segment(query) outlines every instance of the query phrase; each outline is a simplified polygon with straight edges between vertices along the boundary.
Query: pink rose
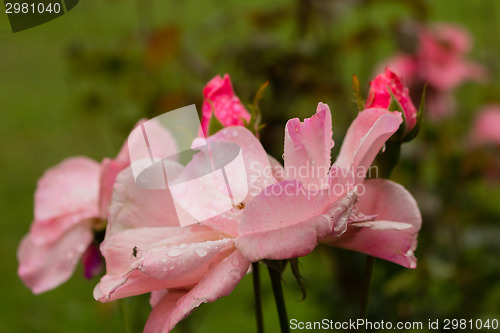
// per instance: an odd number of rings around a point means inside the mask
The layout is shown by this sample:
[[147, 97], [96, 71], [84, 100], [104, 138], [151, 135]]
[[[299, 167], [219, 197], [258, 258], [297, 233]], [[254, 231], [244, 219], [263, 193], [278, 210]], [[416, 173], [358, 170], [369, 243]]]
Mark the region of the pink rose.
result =
[[318, 242], [362, 252], [412, 268], [417, 265], [413, 253], [417, 243], [416, 239], [421, 223], [421, 216], [415, 201], [403, 187], [388, 180], [365, 180], [368, 169], [385, 143], [398, 129], [402, 121], [401, 113], [381, 109], [368, 109], [360, 113], [349, 129], [336, 162], [330, 167], [330, 152], [333, 145], [330, 110], [327, 105], [320, 103], [316, 114], [302, 123], [294, 118], [287, 123], [285, 137], [285, 180], [268, 187], [249, 203], [243, 214], [239, 229], [240, 236], [236, 241], [236, 246], [248, 260], [253, 262], [265, 259], [284, 259], [306, 255], [314, 249]]
[[383, 63], [384, 64], [377, 67], [375, 73], [379, 73], [384, 72], [387, 67], [388, 67], [396, 74], [404, 80], [405, 84], [409, 86], [415, 83], [416, 80], [418, 80], [418, 64], [417, 60], [414, 55], [402, 54], [397, 54]]
[[365, 108], [379, 108], [388, 109], [392, 101], [392, 95], [400, 105], [404, 112], [406, 129], [405, 127], [405, 134], [408, 134], [414, 127], [417, 121], [417, 111], [410, 98], [408, 88], [403, 85], [401, 77], [396, 74], [388, 67], [386, 67], [385, 72], [376, 76], [375, 79], [370, 82], [370, 87], [367, 101], [366, 102]]
[[250, 121], [250, 115], [234, 92], [231, 81], [230, 76], [226, 73], [223, 78], [217, 76], [210, 80], [203, 89], [204, 101], [202, 109], [202, 119], [201, 124], [203, 132], [208, 136], [208, 129], [212, 115], [212, 109], [216, 117], [223, 126], [241, 126]]
[[75, 157], [69, 158], [52, 168], [46, 171], [39, 181], [35, 194], [34, 220], [31, 226], [30, 231], [23, 239], [17, 253], [19, 263], [18, 274], [25, 284], [36, 294], [55, 288], [70, 278], [74, 271], [78, 262], [85, 252], [85, 258], [84, 262], [86, 275], [96, 273], [99, 266], [99, 255], [90, 248], [93, 238], [93, 227], [107, 218], [109, 202], [117, 173], [130, 164], [127, 146], [123, 146], [115, 160], [106, 158], [100, 164], [86, 157]]
[[[226, 127], [207, 139], [207, 143], [220, 142], [230, 142], [240, 146], [246, 173], [248, 194], [242, 202], [237, 203], [230, 211], [201, 222], [181, 227], [177, 216], [185, 211], [176, 208], [169, 190], [147, 190], [136, 186], [130, 167], [126, 169], [118, 175], [110, 209], [110, 217], [104, 240], [100, 248], [106, 262], [106, 274], [94, 290], [94, 297], [101, 302], [105, 302], [125, 297], [151, 292], [151, 303], [153, 308], [146, 325], [144, 332], [168, 332], [181, 320], [202, 303], [207, 303], [229, 294], [248, 271], [250, 264], [235, 246], [235, 241], [238, 236], [238, 224], [246, 207], [260, 190], [275, 182], [272, 172], [264, 173], [260, 171], [271, 169], [270, 161], [262, 146], [252, 133], [243, 127]], [[199, 151], [185, 167], [170, 161], [169, 168], [177, 171], [177, 177], [183, 179], [199, 167], [199, 162], [207, 160], [206, 151]], [[237, 182], [230, 188], [239, 191], [235, 186], [243, 186]], [[211, 202], [199, 209], [210, 209]]]

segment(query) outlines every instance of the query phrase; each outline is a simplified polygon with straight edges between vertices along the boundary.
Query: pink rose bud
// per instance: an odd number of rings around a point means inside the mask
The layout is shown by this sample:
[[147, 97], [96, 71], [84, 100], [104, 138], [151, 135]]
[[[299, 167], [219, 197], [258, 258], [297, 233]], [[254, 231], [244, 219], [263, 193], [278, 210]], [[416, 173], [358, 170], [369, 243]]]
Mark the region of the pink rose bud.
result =
[[382, 108], [387, 109], [391, 106], [392, 98], [391, 93], [399, 104], [404, 112], [405, 122], [406, 126], [405, 130], [405, 134], [408, 134], [415, 126], [417, 122], [417, 110], [413, 104], [409, 96], [409, 89], [403, 85], [401, 77], [399, 76], [388, 67], [386, 67], [385, 72], [376, 76], [376, 78], [370, 82], [370, 88], [365, 107], [367, 108]]
[[202, 118], [201, 125], [204, 133], [208, 136], [208, 130], [213, 109], [215, 116], [224, 127], [231, 126], [243, 126], [245, 121], [249, 122], [251, 116], [235, 94], [232, 85], [229, 74], [225, 74], [223, 78], [217, 76], [210, 80], [203, 89], [204, 101], [202, 109]]

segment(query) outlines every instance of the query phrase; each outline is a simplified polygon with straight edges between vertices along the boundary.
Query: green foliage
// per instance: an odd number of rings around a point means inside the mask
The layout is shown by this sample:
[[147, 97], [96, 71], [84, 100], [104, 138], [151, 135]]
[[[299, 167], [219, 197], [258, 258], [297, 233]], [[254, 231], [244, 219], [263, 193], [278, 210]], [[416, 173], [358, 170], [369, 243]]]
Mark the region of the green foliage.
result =
[[247, 128], [259, 138], [259, 131], [265, 127], [265, 124], [261, 124], [262, 120], [262, 112], [260, 108], [260, 100], [264, 97], [264, 93], [267, 88], [269, 84], [269, 81], [266, 82], [260, 86], [255, 95], [252, 104], [247, 106], [249, 107], [251, 117], [250, 120], [246, 125]]
[[[16, 249], [33, 219], [33, 194], [37, 180], [44, 171], [70, 156], [85, 155], [98, 160], [116, 155], [133, 125], [142, 117], [151, 117], [192, 103], [202, 104], [202, 86], [215, 75], [229, 72], [242, 100], [249, 100], [259, 86], [249, 110], [253, 115], [248, 128], [259, 135], [267, 151], [277, 158], [283, 153], [284, 123], [291, 117], [311, 117], [319, 100], [331, 105], [336, 149], [340, 148], [343, 134], [360, 107], [374, 68], [394, 52], [411, 50], [412, 38], [407, 29], [413, 22], [456, 21], [470, 29], [476, 43], [472, 57], [491, 69], [490, 81], [482, 85], [470, 82], [456, 90], [457, 116], [436, 125], [422, 119], [423, 111], [419, 111], [419, 135], [402, 146], [400, 160], [391, 177], [406, 187], [416, 198], [424, 218], [417, 251], [418, 268], [412, 271], [384, 261], [376, 260], [369, 318], [393, 321], [456, 318], [500, 318], [499, 248], [497, 240], [500, 227], [500, 181], [495, 174], [499, 150], [471, 151], [465, 143], [475, 112], [482, 104], [500, 102], [500, 45], [493, 31], [500, 31], [500, 1], [394, 1], [250, 1], [116, 1], [84, 0], [69, 13], [47, 24], [13, 35], [3, 15], [0, 21], [2, 48], [0, 67], [0, 108], [2, 112], [0, 151], [2, 232], [0, 250], [5, 259], [0, 269], [3, 284], [0, 332], [123, 332], [116, 303], [101, 304], [92, 299], [92, 291], [98, 280], [84, 281], [80, 266], [69, 282], [52, 291], [35, 297], [17, 277]], [[361, 254], [320, 246], [310, 255], [300, 259], [300, 275], [296, 265], [282, 273], [289, 316], [300, 320], [345, 319], [357, 317], [364, 259]], [[253, 299], [251, 279], [247, 276], [228, 297], [201, 306], [173, 332], [256, 332], [252, 323]], [[134, 332], [140, 332], [149, 311], [148, 294], [125, 301]], [[267, 332], [279, 331], [269, 281], [263, 277], [264, 318]], [[213, 116], [209, 132], [216, 132], [221, 126]], [[357, 107], [351, 101], [354, 88]], [[306, 289], [308, 298], [300, 302]]]
[[358, 77], [355, 75], [353, 75], [352, 80], [353, 84], [352, 88], [353, 88], [354, 95], [356, 104], [358, 108], [359, 113], [360, 112], [365, 109], [365, 102], [362, 97], [360, 90], [360, 85]]
[[408, 142], [414, 139], [420, 131], [425, 114], [425, 101], [426, 103], [425, 95], [427, 88], [427, 84], [425, 84], [423, 90], [420, 102], [419, 108], [417, 112], [417, 120], [415, 125], [413, 129], [403, 138], [404, 142]]
[[224, 127], [220, 121], [219, 121], [215, 115], [214, 111], [214, 107], [212, 101], [208, 100], [209, 103], [212, 109], [211, 113], [212, 115], [209, 122], [208, 132], [208, 136], [210, 136], [216, 133], [220, 130], [224, 128]]

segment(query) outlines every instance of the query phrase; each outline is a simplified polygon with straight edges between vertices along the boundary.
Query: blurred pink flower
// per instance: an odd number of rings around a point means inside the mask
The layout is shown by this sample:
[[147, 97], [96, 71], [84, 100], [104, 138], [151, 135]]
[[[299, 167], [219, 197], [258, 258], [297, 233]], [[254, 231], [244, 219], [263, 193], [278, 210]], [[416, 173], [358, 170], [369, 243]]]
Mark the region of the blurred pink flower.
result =
[[404, 112], [405, 122], [406, 127], [405, 130], [405, 134], [409, 133], [414, 127], [417, 121], [417, 111], [410, 98], [408, 88], [403, 85], [401, 77], [396, 74], [387, 66], [385, 70], [382, 74], [377, 75], [370, 83], [370, 88], [365, 108], [381, 108], [388, 109], [392, 101], [392, 96], [394, 96]]
[[425, 101], [426, 105], [424, 116], [425, 117], [434, 122], [438, 122], [444, 119], [448, 118], [452, 116], [456, 113], [457, 103], [452, 90], [444, 91], [434, 89], [432, 86], [428, 86], [428, 88], [426, 91]]
[[402, 78], [406, 85], [411, 85], [415, 83], [418, 79], [417, 72], [418, 74], [418, 63], [414, 55], [404, 54], [397, 54], [386, 61], [387, 65], [378, 66], [375, 73], [379, 73], [384, 71], [384, 69], [388, 67], [394, 72]]
[[368, 109], [360, 113], [349, 129], [336, 162], [330, 167], [330, 151], [333, 146], [331, 116], [327, 105], [320, 103], [316, 114], [302, 123], [297, 119], [292, 119], [286, 124], [285, 141], [285, 180], [268, 187], [246, 206], [239, 229], [240, 235], [236, 241], [237, 247], [248, 260], [253, 262], [265, 259], [285, 259], [306, 255], [314, 249], [319, 240], [327, 244], [362, 252], [412, 268], [417, 265], [413, 252], [417, 244], [416, 239], [421, 222], [420, 212], [414, 199], [403, 187], [388, 180], [365, 180], [369, 167], [386, 142], [398, 129], [402, 121], [401, 113], [381, 109]]
[[[25, 284], [36, 294], [41, 293], [56, 287], [68, 280], [73, 273], [79, 260], [88, 249], [93, 239], [93, 229], [94, 225], [107, 218], [108, 207], [116, 174], [129, 164], [128, 148], [124, 145], [115, 159], [106, 159], [100, 164], [91, 159], [84, 157], [75, 157], [69, 158], [52, 168], [46, 171], [39, 181], [35, 194], [34, 213], [34, 219], [29, 232], [22, 240], [17, 253], [19, 263], [18, 274]], [[94, 256], [93, 260], [84, 262], [86, 275], [96, 271], [98, 257]]]
[[212, 109], [216, 117], [223, 126], [236, 126], [245, 125], [244, 121], [250, 121], [250, 115], [234, 92], [231, 81], [230, 76], [226, 73], [223, 78], [217, 76], [210, 80], [203, 89], [204, 101], [202, 109], [202, 119], [201, 124], [203, 132], [208, 136], [208, 129], [212, 115]]
[[[248, 271], [250, 264], [235, 247], [235, 239], [238, 235], [238, 225], [245, 207], [257, 193], [250, 191], [244, 201], [235, 205], [231, 210], [202, 222], [181, 227], [177, 216], [185, 211], [176, 208], [169, 190], [146, 190], [136, 186], [130, 167], [118, 174], [110, 210], [110, 218], [101, 250], [106, 262], [106, 274], [94, 290], [94, 297], [101, 302], [105, 302], [125, 297], [151, 292], [151, 302], [153, 309], [146, 324], [144, 332], [168, 332], [181, 320], [202, 303], [207, 303], [229, 294]], [[270, 161], [262, 146], [252, 133], [243, 127], [228, 127], [207, 138], [207, 143], [216, 142], [230, 142], [238, 145], [241, 149], [249, 189], [262, 189], [276, 181], [271, 173], [262, 173], [261, 170], [271, 169]], [[206, 160], [205, 151], [199, 151], [185, 167], [171, 161], [167, 167], [177, 171], [177, 176], [181, 179], [198, 167], [198, 162]]]
[[417, 53], [417, 60], [419, 63], [419, 68], [418, 73], [424, 81], [428, 81], [430, 85], [439, 90], [444, 91], [453, 89], [467, 80], [481, 80], [485, 79], [486, 73], [484, 67], [476, 63], [467, 60], [466, 55], [471, 51], [472, 41], [470, 34], [465, 29], [458, 26], [447, 24], [437, 24], [430, 28], [422, 28], [419, 33], [419, 45]]
[[426, 98], [427, 102], [426, 117], [432, 121], [439, 121], [454, 114], [456, 104], [452, 92], [460, 85], [469, 80], [484, 81], [487, 77], [487, 71], [485, 67], [475, 62], [468, 60], [467, 56], [472, 47], [472, 39], [469, 33], [463, 28], [455, 25], [441, 23], [428, 27], [421, 27], [418, 32], [418, 44], [417, 51], [414, 55], [408, 54], [397, 54], [386, 62], [396, 73], [400, 75], [413, 92], [421, 91], [424, 84], [428, 84]]
[[495, 145], [500, 146], [500, 105], [490, 105], [485, 107], [478, 111], [470, 136], [470, 140], [473, 145], [476, 146], [491, 144]]

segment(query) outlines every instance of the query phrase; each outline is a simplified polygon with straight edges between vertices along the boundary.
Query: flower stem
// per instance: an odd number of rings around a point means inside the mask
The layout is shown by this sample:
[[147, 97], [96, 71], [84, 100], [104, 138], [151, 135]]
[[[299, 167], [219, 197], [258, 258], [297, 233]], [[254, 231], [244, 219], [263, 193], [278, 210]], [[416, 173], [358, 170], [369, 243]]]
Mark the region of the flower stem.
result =
[[279, 318], [280, 325], [282, 333], [289, 333], [288, 317], [287, 316], [282, 287], [281, 282], [281, 274], [277, 271], [269, 267], [268, 269], [270, 276], [273, 291]]
[[129, 333], [131, 332], [128, 322], [125, 309], [125, 300], [121, 299], [117, 300], [118, 304], [119, 316], [121, 317], [123, 328], [125, 333]]
[[255, 307], [255, 311], [257, 327], [257, 333], [264, 333], [263, 315], [262, 306], [261, 289], [260, 280], [260, 270], [259, 263], [252, 263], [252, 271], [254, 291]]
[[[361, 294], [361, 302], [359, 314], [359, 319], [366, 319], [367, 317], [369, 306], [371, 288], [374, 263], [374, 257], [368, 255], [366, 259], [364, 278]], [[361, 333], [365, 332], [364, 324], [360, 330]]]

